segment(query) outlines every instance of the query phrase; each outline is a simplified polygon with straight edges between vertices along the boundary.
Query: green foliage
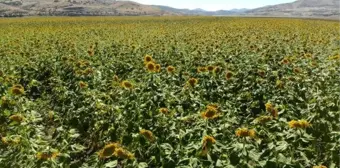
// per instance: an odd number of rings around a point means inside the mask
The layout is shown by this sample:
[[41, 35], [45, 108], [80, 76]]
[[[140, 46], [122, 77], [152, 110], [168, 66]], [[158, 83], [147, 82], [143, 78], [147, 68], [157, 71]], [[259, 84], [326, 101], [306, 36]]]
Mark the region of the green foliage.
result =
[[[321, 165], [332, 167], [339, 165], [340, 137], [339, 129], [340, 63], [338, 22], [312, 20], [257, 18], [192, 17], [137, 17], [110, 18], [83, 17], [79, 18], [40, 18], [0, 19], [0, 136], [0, 167], [137, 167], [141, 168], [148, 167], [224, 167], [310, 167]], [[150, 55], [155, 63], [161, 66], [161, 70], [148, 70], [144, 61], [145, 55]], [[168, 65], [176, 69], [172, 72], [167, 72]], [[113, 147], [109, 145], [115, 142], [120, 145]]]

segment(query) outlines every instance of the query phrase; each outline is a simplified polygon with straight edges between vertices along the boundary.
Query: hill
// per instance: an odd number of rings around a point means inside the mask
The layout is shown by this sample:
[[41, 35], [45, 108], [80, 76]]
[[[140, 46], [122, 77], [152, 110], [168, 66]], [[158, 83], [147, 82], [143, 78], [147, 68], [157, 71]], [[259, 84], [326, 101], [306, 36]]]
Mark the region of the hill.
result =
[[299, 17], [338, 17], [340, 16], [339, 7], [339, 0], [298, 0], [294, 2], [276, 5], [268, 6], [263, 7], [247, 11], [246, 14], [249, 15], [273, 16], [278, 16]]
[[93, 15], [165, 15], [172, 14], [158, 8], [154, 6], [149, 5], [145, 5], [130, 1], [103, 0], [24, 0], [20, 1], [16, 0], [10, 0], [2, 1], [0, 0], [0, 15], [5, 16], [19, 16], [44, 15], [52, 16], [56, 15], [61, 16], [70, 16]]

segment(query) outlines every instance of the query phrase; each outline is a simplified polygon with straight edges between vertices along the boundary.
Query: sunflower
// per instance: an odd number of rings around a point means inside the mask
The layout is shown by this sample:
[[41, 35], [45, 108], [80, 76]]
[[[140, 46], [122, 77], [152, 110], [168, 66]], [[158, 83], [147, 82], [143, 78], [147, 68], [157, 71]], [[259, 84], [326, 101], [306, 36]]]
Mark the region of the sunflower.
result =
[[20, 115], [16, 114], [17, 115], [13, 115], [8, 118], [13, 121], [20, 123], [19, 122], [23, 121], [24, 118]]
[[40, 160], [54, 159], [58, 156], [59, 156], [60, 153], [57, 151], [53, 151], [55, 152], [38, 152], [36, 155], [37, 159]]
[[10, 90], [10, 92], [14, 95], [20, 95], [24, 94], [24, 87], [22, 85], [18, 84], [16, 85], [14, 85]]
[[259, 123], [263, 124], [272, 120], [274, 118], [271, 116], [261, 116], [257, 118], [254, 120], [258, 123]]
[[229, 80], [233, 77], [233, 73], [229, 71], [227, 71], [226, 74], [226, 79]]
[[7, 137], [1, 137], [1, 142], [6, 145], [9, 143], [9, 139], [8, 141]]
[[217, 108], [209, 107], [208, 105], [208, 109], [207, 107], [206, 111], [202, 112], [201, 115], [204, 119], [213, 119], [218, 117], [217, 112], [218, 114], [218, 112]]
[[125, 80], [125, 82], [124, 80], [121, 84], [123, 88], [128, 89], [132, 89], [133, 87], [132, 83], [130, 83], [130, 82]]
[[79, 83], [79, 87], [83, 89], [88, 87], [88, 84], [86, 82], [80, 81]]
[[289, 64], [289, 60], [286, 58], [285, 57], [282, 61], [283, 64]]
[[254, 129], [252, 129], [248, 131], [248, 136], [252, 138], [256, 138], [256, 133]]
[[258, 72], [259, 76], [264, 77], [265, 76], [265, 72], [263, 70], [259, 70]]
[[301, 128], [305, 128], [303, 129], [310, 127], [311, 125], [308, 121], [304, 120], [299, 120], [300, 129]]
[[149, 142], [153, 142], [155, 139], [152, 132], [148, 130], [142, 129], [141, 131], [140, 129], [140, 134], [144, 136]]
[[161, 108], [160, 107], [159, 112], [164, 114], [168, 114], [169, 110], [166, 108]]
[[219, 67], [215, 67], [213, 71], [214, 73], [218, 73], [221, 72], [221, 68]]
[[156, 67], [155, 63], [151, 62], [148, 62], [146, 65], [147, 70], [150, 72], [154, 72], [156, 68]]
[[292, 128], [300, 128], [301, 126], [300, 127], [300, 122], [295, 120], [290, 120], [292, 121], [288, 122], [289, 127]]
[[272, 108], [270, 112], [273, 117], [277, 118], [278, 116], [278, 108]]
[[133, 159], [134, 157], [134, 155], [128, 151], [122, 148], [117, 148], [114, 153], [115, 156], [122, 159]]
[[216, 143], [216, 139], [215, 141], [214, 137], [206, 135], [205, 137], [204, 135], [203, 142], [203, 146], [211, 146], [211, 145]]
[[168, 66], [167, 69], [168, 74], [169, 73], [173, 73], [175, 71], [175, 67], [172, 66]]
[[299, 68], [295, 68], [292, 70], [296, 73], [301, 73], [301, 70]]
[[238, 128], [236, 131], [236, 136], [241, 137], [246, 137], [250, 134], [248, 134], [248, 129], [246, 128]]
[[276, 86], [280, 88], [283, 88], [284, 84], [284, 82], [280, 80], [277, 80], [276, 82]]
[[119, 77], [116, 75], [115, 74], [113, 78], [115, 82], [119, 82]]
[[205, 72], [207, 71], [207, 68], [205, 67], [198, 67], [197, 70], [198, 73]]
[[153, 61], [153, 60], [152, 56], [148, 55], [147, 54], [144, 58], [144, 63], [146, 64]]
[[100, 158], [107, 158], [112, 156], [117, 148], [119, 148], [120, 145], [117, 143], [110, 143], [104, 146], [104, 147], [98, 154]]
[[238, 128], [235, 133], [237, 135], [235, 136], [241, 137], [245, 137], [256, 138], [256, 131], [254, 129], [250, 129], [250, 130], [247, 128]]
[[207, 66], [207, 70], [211, 72], [212, 71], [213, 71], [215, 67], [213, 66]]
[[188, 80], [188, 84], [192, 87], [196, 86], [198, 82], [199, 81], [195, 78], [191, 78]]
[[313, 168], [327, 168], [327, 167], [323, 165], [318, 165], [320, 166], [313, 166]]
[[161, 65], [160, 64], [156, 64], [155, 66], [155, 70], [156, 72], [160, 72], [161, 68]]

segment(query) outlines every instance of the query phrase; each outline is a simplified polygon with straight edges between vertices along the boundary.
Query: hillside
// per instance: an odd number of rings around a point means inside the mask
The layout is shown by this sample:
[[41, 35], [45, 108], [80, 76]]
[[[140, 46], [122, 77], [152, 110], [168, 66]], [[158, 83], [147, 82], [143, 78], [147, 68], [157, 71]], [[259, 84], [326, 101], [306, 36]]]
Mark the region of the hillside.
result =
[[5, 0], [7, 1], [0, 1], [0, 16], [19, 16], [42, 15], [47, 15], [51, 16], [56, 15], [67, 16], [90, 15], [167, 15], [172, 13], [170, 13], [162, 10], [154, 6], [148, 5], [143, 5], [135, 2], [129, 1], [102, 0], [38, 0], [24, 0], [20, 1], [16, 0], [10, 0], [12, 1]]
[[291, 3], [279, 4], [280, 5], [267, 6], [247, 11], [246, 14], [251, 15], [273, 16], [282, 16], [297, 17], [295, 16], [302, 17], [339, 17], [340, 14], [339, 9], [339, 0], [298, 0], [296, 1]]

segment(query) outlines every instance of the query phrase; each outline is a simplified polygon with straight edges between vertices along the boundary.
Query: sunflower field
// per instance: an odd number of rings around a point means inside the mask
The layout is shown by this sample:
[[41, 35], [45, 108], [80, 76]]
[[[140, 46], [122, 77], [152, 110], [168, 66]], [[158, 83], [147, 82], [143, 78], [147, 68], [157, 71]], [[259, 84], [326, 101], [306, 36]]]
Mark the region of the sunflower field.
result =
[[0, 168], [9, 168], [175, 168], [216, 168], [340, 168], [340, 23], [336, 21], [271, 18], [180, 17], [42, 17], [38, 18], [22, 18], [0, 19]]

